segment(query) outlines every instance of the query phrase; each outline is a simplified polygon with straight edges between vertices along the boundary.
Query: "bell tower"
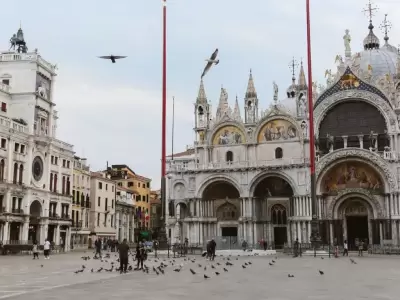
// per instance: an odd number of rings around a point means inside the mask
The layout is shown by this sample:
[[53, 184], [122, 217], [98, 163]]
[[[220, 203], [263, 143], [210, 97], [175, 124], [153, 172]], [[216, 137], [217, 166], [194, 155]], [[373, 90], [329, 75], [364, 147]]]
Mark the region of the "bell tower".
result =
[[257, 93], [255, 89], [254, 82], [252, 74], [252, 71], [250, 70], [249, 78], [246, 92], [244, 100], [245, 116], [245, 123], [248, 124], [253, 124], [257, 122], [258, 120], [258, 102]]
[[208, 128], [211, 117], [210, 106], [208, 103], [203, 82], [203, 80], [201, 80], [198, 94], [195, 105], [195, 127], [194, 129], [196, 133], [196, 139], [199, 143], [203, 143], [205, 139], [205, 133]]
[[306, 78], [302, 61], [300, 65], [300, 70], [298, 83], [297, 88], [296, 98], [297, 116], [301, 118], [307, 118], [308, 114], [307, 100], [308, 88], [306, 81]]

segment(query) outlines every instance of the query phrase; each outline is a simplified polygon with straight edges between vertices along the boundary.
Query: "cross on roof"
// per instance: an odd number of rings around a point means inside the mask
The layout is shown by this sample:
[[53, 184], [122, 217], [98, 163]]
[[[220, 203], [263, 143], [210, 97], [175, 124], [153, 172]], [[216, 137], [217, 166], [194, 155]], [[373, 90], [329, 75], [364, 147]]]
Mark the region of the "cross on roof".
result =
[[385, 16], [384, 20], [380, 26], [381, 31], [382, 30], [385, 35], [385, 37], [386, 37], [392, 26], [391, 22], [387, 20], [387, 18], [388, 14], [385, 14]]
[[298, 66], [298, 62], [296, 61], [294, 57], [293, 58], [289, 64], [289, 67], [292, 72], [293, 79], [295, 76], [295, 71]]
[[363, 10], [363, 11], [369, 18], [369, 20], [372, 24], [372, 18], [375, 14], [375, 10], [376, 12], [378, 9], [378, 7], [376, 6], [373, 7], [373, 3], [372, 5], [371, 0], [369, 0], [369, 2], [366, 9]]

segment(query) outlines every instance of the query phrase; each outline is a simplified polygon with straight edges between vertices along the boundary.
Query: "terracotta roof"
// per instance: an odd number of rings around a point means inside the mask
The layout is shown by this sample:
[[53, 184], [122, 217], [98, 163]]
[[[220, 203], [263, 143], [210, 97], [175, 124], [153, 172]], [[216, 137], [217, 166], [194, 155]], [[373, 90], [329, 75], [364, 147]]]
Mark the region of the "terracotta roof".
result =
[[161, 200], [158, 198], [154, 198], [156, 199], [151, 199], [150, 202], [150, 204], [161, 204]]
[[[175, 153], [174, 152], [173, 157], [179, 157], [191, 155], [195, 153], [194, 149], [192, 148], [190, 149], [189, 149], [183, 152]], [[168, 155], [167, 157], [172, 157], [172, 155]]]

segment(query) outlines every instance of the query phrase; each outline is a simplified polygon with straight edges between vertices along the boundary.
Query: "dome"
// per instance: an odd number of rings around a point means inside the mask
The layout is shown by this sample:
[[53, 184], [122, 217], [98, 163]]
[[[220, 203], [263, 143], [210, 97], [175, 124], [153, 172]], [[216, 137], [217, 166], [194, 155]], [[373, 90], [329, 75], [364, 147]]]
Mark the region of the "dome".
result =
[[296, 102], [296, 98], [285, 98], [287, 99], [279, 100], [278, 103], [278, 108], [287, 113], [293, 116], [296, 116], [297, 112]]
[[390, 51], [385, 46], [380, 49], [376, 49], [366, 50], [356, 55], [354, 58], [358, 55], [360, 55], [359, 60], [360, 58], [360, 68], [363, 72], [368, 73], [369, 64], [372, 68], [372, 77], [378, 78], [387, 74], [393, 75], [396, 74], [397, 53]]

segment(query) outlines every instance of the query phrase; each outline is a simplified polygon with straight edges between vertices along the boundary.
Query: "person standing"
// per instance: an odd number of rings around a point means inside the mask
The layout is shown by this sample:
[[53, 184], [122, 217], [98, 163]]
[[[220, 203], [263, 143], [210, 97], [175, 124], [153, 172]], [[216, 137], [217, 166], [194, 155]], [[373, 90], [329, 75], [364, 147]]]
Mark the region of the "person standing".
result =
[[33, 255], [33, 259], [37, 258], [38, 259], [39, 259], [39, 255], [38, 246], [36, 240], [35, 242], [34, 240], [32, 249]]
[[298, 257], [299, 253], [299, 242], [297, 237], [294, 243], [294, 252], [293, 250], [294, 254], [294, 257]]
[[101, 255], [102, 243], [99, 237], [95, 242], [95, 256], [94, 256], [96, 259], [98, 254], [100, 259], [101, 257]]
[[347, 240], [345, 240], [343, 246], [343, 256], [348, 256], [348, 245]]
[[118, 248], [120, 263], [120, 272], [122, 275], [122, 272], [126, 273], [127, 272], [128, 260], [129, 247], [125, 238], [121, 244], [120, 244]]
[[216, 247], [216, 243], [214, 239], [215, 238], [212, 238], [210, 244], [210, 249], [211, 253], [210, 260], [212, 260], [213, 261], [215, 257]]
[[[145, 251], [144, 246], [142, 242], [137, 243], [136, 252], [137, 268], [136, 266], [135, 270], [139, 270], [143, 269], [143, 265], [145, 256]], [[139, 267], [140, 265], [140, 269]]]
[[49, 259], [50, 257], [49, 258], [50, 252], [50, 243], [47, 238], [44, 243], [43, 250], [44, 248], [44, 259]]
[[358, 246], [358, 256], [363, 256], [363, 252], [364, 248], [363, 250], [364, 246], [364, 242], [360, 239]]

